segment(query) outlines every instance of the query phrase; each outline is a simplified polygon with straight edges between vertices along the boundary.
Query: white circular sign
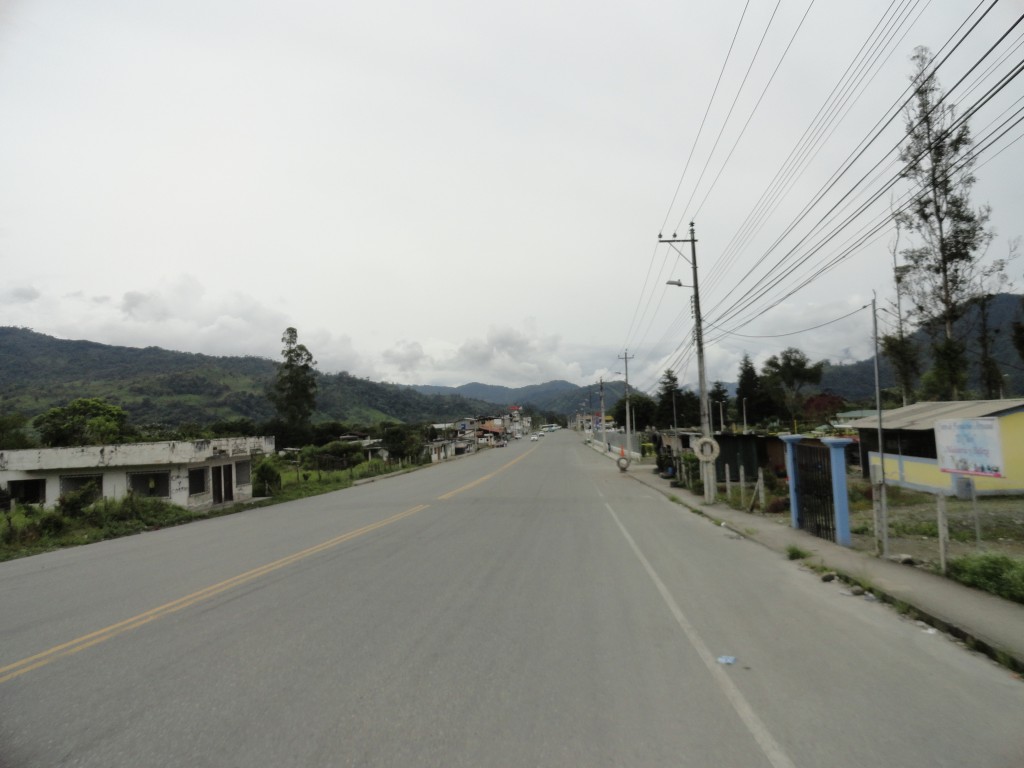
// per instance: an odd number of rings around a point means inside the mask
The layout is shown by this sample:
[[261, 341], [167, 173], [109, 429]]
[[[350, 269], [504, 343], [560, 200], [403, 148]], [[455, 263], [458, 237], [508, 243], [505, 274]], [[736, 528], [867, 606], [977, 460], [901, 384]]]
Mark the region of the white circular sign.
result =
[[701, 437], [693, 445], [694, 450], [699, 459], [704, 462], [712, 462], [716, 460], [720, 452], [720, 446], [713, 438], [707, 437]]

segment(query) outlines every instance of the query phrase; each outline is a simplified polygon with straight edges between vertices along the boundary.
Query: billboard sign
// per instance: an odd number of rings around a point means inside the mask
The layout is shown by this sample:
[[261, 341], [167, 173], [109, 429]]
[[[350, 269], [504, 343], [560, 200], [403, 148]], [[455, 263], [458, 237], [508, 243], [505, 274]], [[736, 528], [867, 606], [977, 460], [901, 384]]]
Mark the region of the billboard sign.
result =
[[1003, 477], [1003, 461], [998, 418], [977, 418], [979, 419], [947, 420], [936, 421], [934, 429], [939, 466], [942, 472], [977, 476]]

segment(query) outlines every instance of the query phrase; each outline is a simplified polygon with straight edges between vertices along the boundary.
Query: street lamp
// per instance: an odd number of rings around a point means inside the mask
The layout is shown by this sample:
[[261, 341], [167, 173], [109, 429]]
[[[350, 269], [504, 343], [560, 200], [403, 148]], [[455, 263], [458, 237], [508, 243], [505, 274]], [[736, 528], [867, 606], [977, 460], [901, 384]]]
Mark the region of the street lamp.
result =
[[743, 433], [746, 434], [748, 433], [747, 424], [747, 417], [746, 408], [747, 398], [743, 396], [742, 400], [743, 418]]
[[725, 431], [724, 412], [724, 401], [719, 401], [720, 419], [720, 424], [721, 428], [720, 431], [723, 435]]

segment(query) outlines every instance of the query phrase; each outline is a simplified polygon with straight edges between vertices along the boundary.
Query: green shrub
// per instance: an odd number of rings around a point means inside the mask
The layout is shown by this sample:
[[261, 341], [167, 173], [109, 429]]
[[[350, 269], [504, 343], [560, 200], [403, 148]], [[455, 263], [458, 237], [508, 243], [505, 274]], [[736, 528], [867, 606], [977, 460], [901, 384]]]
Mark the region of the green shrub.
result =
[[141, 518], [140, 509], [140, 498], [135, 494], [130, 491], [127, 495], [117, 502], [110, 505], [109, 510], [109, 518], [116, 521], [137, 520]]
[[264, 496], [272, 496], [275, 492], [280, 490], [282, 485], [282, 480], [281, 473], [271, 459], [263, 458], [256, 466], [253, 472], [252, 480], [253, 490]]
[[41, 531], [39, 521], [33, 520], [28, 522], [17, 532], [16, 541], [20, 544], [31, 544], [37, 541], [41, 538]]
[[764, 485], [767, 492], [772, 493], [784, 488], [784, 483], [770, 467], [763, 467], [762, 475], [764, 480]]
[[57, 505], [61, 513], [69, 517], [80, 517], [88, 506], [97, 500], [99, 496], [99, 490], [95, 482], [88, 482], [79, 489], [63, 494], [58, 498]]
[[0, 543], [7, 545], [11, 545], [16, 543], [18, 539], [18, 531], [14, 526], [10, 516], [5, 514], [3, 524], [0, 528]]
[[1016, 602], [1024, 603], [1024, 560], [997, 553], [976, 553], [955, 558], [948, 564], [948, 575], [955, 580], [966, 585], [977, 588]]
[[47, 536], [57, 536], [62, 533], [66, 525], [65, 519], [59, 512], [51, 511], [43, 514], [38, 521], [38, 525], [40, 533]]
[[688, 479], [688, 486], [691, 491], [696, 494], [703, 494], [704, 490], [700, 468], [701, 462], [694, 452], [687, 452], [682, 455], [683, 470], [683, 476]]
[[354, 468], [354, 478], [360, 478], [373, 477], [385, 474], [388, 470], [386, 463], [382, 460], [378, 459], [372, 459], [361, 464]]

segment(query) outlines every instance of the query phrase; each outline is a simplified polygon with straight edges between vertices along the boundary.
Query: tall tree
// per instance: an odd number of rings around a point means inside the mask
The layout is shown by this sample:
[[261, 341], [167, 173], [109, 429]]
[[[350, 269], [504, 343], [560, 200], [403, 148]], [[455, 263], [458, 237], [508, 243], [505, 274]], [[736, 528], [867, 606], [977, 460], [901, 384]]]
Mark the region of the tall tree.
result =
[[62, 407], [52, 408], [32, 421], [43, 444], [52, 447], [68, 447], [95, 444], [108, 444], [120, 442], [128, 436], [128, 413], [123, 409], [97, 398], [79, 398]]
[[[1012, 342], [1020, 358], [1024, 361], [1024, 324], [1018, 321], [1014, 321], [1011, 326], [1012, 330]], [[1021, 301], [1023, 309], [1024, 307], [1024, 296]]]
[[773, 410], [771, 400], [757, 371], [749, 355], [745, 353], [741, 361], [737, 379], [736, 398], [736, 405], [738, 417], [742, 419], [745, 410], [747, 425], [753, 425], [766, 420], [773, 415]]
[[965, 388], [967, 367], [963, 340], [954, 337], [954, 324], [986, 276], [1003, 271], [1003, 262], [982, 268], [981, 259], [993, 235], [987, 228], [990, 215], [989, 207], [971, 208], [970, 195], [974, 183], [972, 142], [967, 122], [958, 118], [954, 106], [946, 101], [931, 65], [929, 49], [918, 47], [912, 58], [916, 70], [911, 77], [915, 91], [906, 111], [906, 137], [898, 152], [904, 167], [900, 175], [911, 183], [913, 196], [910, 205], [897, 215], [900, 225], [919, 240], [919, 245], [902, 250], [910, 277], [906, 283], [918, 323], [931, 333], [933, 366], [928, 380], [942, 399], [958, 399]]
[[664, 428], [677, 426], [683, 423], [679, 418], [679, 384], [675, 372], [667, 368], [660, 381], [655, 416], [655, 425]]
[[979, 316], [978, 340], [980, 379], [982, 392], [985, 399], [996, 399], [1001, 397], [1003, 389], [1003, 376], [998, 364], [992, 353], [993, 341], [993, 331], [990, 326], [989, 319], [990, 304], [994, 296], [987, 292], [976, 298]]
[[913, 337], [905, 333], [905, 319], [902, 298], [906, 291], [906, 281], [909, 269], [906, 265], [899, 265], [898, 261], [899, 241], [901, 225], [897, 216], [895, 238], [891, 246], [891, 253], [893, 260], [893, 271], [896, 299], [894, 307], [897, 326], [896, 333], [883, 335], [880, 340], [882, 351], [892, 364], [895, 377], [901, 391], [903, 406], [908, 405], [918, 378], [921, 374], [919, 348]]
[[807, 385], [820, 383], [825, 362], [811, 364], [808, 357], [801, 351], [792, 347], [784, 350], [778, 355], [773, 355], [763, 364], [762, 375], [766, 388], [785, 410], [796, 427], [796, 422], [802, 414], [804, 399], [804, 389]]
[[700, 411], [700, 399], [699, 394], [688, 388], [680, 391], [677, 397], [677, 421], [680, 426], [687, 426], [699, 429], [701, 420]]
[[28, 417], [16, 413], [12, 414], [0, 415], [0, 449], [22, 449], [30, 447], [32, 444], [24, 429], [28, 422]]
[[[631, 390], [629, 397], [630, 406], [632, 410], [631, 428], [634, 433], [639, 432], [648, 427], [655, 425], [656, 417], [657, 403], [651, 396], [636, 390]], [[625, 398], [621, 398], [615, 405], [611, 412], [617, 424], [621, 426], [625, 426], [626, 402]]]
[[281, 338], [284, 347], [282, 351], [283, 363], [278, 364], [277, 375], [270, 392], [269, 397], [277, 412], [279, 419], [293, 430], [308, 431], [310, 419], [316, 404], [317, 381], [315, 368], [316, 362], [308, 349], [298, 341], [296, 328], [288, 327]]

